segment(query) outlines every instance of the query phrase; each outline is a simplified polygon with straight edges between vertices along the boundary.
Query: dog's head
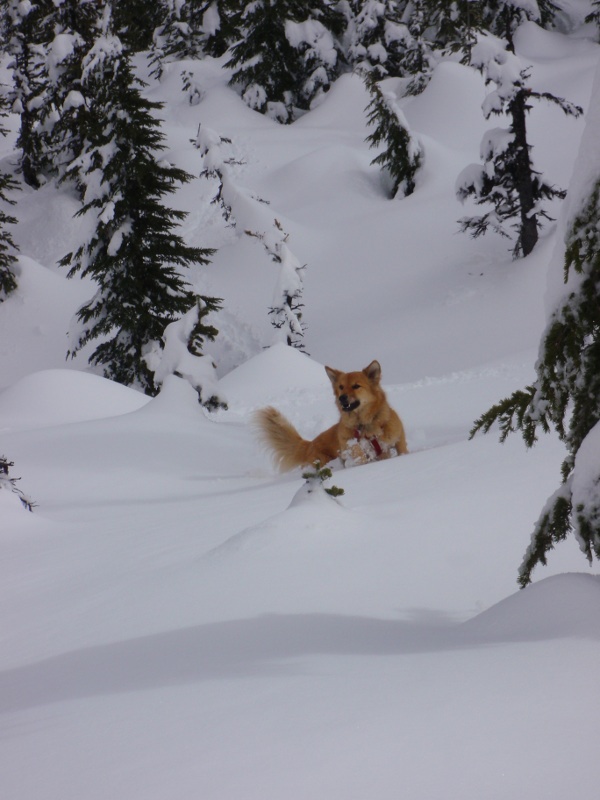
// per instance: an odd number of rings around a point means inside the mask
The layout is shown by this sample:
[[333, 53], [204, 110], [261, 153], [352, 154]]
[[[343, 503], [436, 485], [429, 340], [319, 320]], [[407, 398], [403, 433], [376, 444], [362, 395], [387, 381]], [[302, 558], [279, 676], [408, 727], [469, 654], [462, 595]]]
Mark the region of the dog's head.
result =
[[344, 373], [326, 366], [325, 369], [331, 381], [337, 405], [341, 412], [349, 414], [356, 411], [359, 415], [361, 410], [369, 406], [376, 400], [381, 376], [381, 368], [378, 361], [372, 361], [363, 371]]

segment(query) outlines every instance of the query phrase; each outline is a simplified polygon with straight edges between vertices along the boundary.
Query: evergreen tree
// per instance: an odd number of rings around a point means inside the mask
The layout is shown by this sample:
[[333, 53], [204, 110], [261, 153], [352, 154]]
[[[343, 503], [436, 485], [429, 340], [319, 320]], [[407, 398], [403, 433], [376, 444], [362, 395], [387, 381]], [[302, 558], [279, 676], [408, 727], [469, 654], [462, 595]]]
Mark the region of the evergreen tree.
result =
[[289, 123], [308, 110], [319, 93], [327, 90], [339, 73], [341, 60], [341, 49], [335, 37], [343, 31], [344, 19], [326, 0], [311, 0], [309, 4], [296, 0], [255, 0], [246, 6], [240, 18], [240, 34], [242, 38], [232, 49], [232, 56], [225, 67], [236, 68], [230, 82], [241, 86], [243, 99], [250, 107], [284, 123]]
[[529, 255], [539, 238], [540, 218], [551, 219], [541, 204], [546, 200], [564, 197], [565, 192], [546, 183], [533, 168], [526, 128], [526, 116], [530, 109], [532, 100], [546, 100], [559, 106], [565, 114], [575, 116], [582, 114], [582, 109], [563, 99], [546, 92], [542, 93], [534, 91], [529, 84], [529, 70], [524, 68], [515, 54], [512, 42], [499, 40], [491, 36], [482, 36], [472, 55], [472, 63], [485, 73], [486, 84], [494, 83], [496, 88], [486, 98], [482, 107], [486, 120], [493, 114], [507, 114], [510, 120], [509, 129], [495, 128], [485, 134], [481, 146], [481, 156], [485, 165], [470, 165], [457, 178], [457, 194], [460, 200], [473, 196], [477, 204], [491, 204], [495, 208], [484, 215], [460, 220], [461, 230], [470, 232], [476, 238], [491, 228], [502, 235], [511, 238], [507, 224], [516, 231], [516, 243], [513, 250], [514, 257]]
[[176, 268], [206, 263], [212, 251], [188, 246], [172, 231], [186, 214], [161, 205], [161, 198], [192, 177], [184, 171], [157, 160], [157, 155], [164, 147], [160, 124], [153, 115], [163, 105], [145, 100], [140, 93], [141, 84], [133, 75], [129, 57], [118, 38], [111, 32], [109, 15], [105, 15], [103, 35], [98, 38], [83, 61], [82, 87], [88, 100], [83, 121], [85, 148], [69, 169], [68, 176], [77, 181], [81, 189], [84, 205], [78, 214], [94, 221], [94, 229], [89, 241], [62, 259], [61, 264], [70, 267], [69, 276], [79, 273], [93, 277], [99, 286], [95, 296], [78, 311], [83, 328], [71, 356], [92, 340], [101, 339], [90, 359], [90, 363], [102, 366], [106, 377], [128, 385], [138, 385], [148, 394], [155, 394], [157, 389], [145, 356], [154, 349], [162, 347], [164, 328], [196, 304], [197, 298]]
[[303, 274], [306, 266], [301, 264], [288, 246], [289, 234], [285, 232], [279, 220], [274, 219], [274, 232], [268, 233], [258, 233], [248, 230], [244, 231], [249, 235], [260, 240], [273, 261], [281, 266], [273, 297], [273, 303], [268, 312], [272, 318], [271, 323], [278, 332], [278, 336], [288, 345], [301, 350], [305, 349], [303, 338], [306, 327], [302, 319]]
[[[15, 253], [18, 249], [13, 240], [6, 226], [16, 224], [17, 219], [6, 213], [0, 204], [0, 303], [18, 286], [14, 270], [16, 259]], [[0, 203], [14, 205], [15, 201], [10, 197], [10, 193], [19, 187], [14, 178], [8, 173], [0, 172]], [[0, 95], [0, 120], [6, 116], [6, 100]], [[0, 135], [6, 136], [7, 131], [0, 123]]]
[[565, 246], [563, 263], [557, 259], [555, 271], [563, 269], [564, 287], [553, 308], [541, 341], [534, 383], [498, 403], [476, 421], [471, 436], [480, 430], [487, 432], [495, 422], [499, 423], [502, 442], [514, 430], [520, 431], [528, 448], [535, 444], [539, 428], [545, 433], [554, 429], [567, 447], [567, 455], [562, 466], [563, 483], [546, 504], [535, 526], [530, 544], [520, 569], [519, 580], [522, 586], [530, 582], [532, 571], [537, 564], [545, 564], [548, 552], [573, 531], [582, 550], [591, 563], [594, 554], [600, 559], [600, 160], [596, 141], [600, 135], [600, 70], [597, 75], [588, 118], [569, 193], [572, 211], [562, 218]]
[[388, 90], [383, 90], [376, 80], [373, 73], [365, 79], [372, 98], [366, 109], [368, 124], [376, 128], [366, 139], [372, 149], [384, 143], [385, 149], [375, 157], [371, 163], [379, 165], [391, 180], [390, 196], [395, 197], [399, 194], [406, 196], [411, 194], [415, 187], [415, 176], [422, 162], [423, 152], [419, 142], [409, 133], [408, 124], [398, 104], [395, 94]]
[[512, 48], [514, 32], [521, 24], [528, 21], [534, 21], [546, 28], [551, 28], [560, 10], [552, 0], [513, 0], [480, 0], [481, 15], [483, 28], [489, 32], [508, 41]]
[[86, 101], [81, 91], [82, 60], [98, 32], [102, 15], [103, 3], [81, 3], [77, 0], [63, 0], [48, 17], [53, 33], [45, 48], [46, 52], [45, 72], [47, 80], [43, 103], [39, 107], [38, 134], [44, 154], [44, 169], [46, 174], [62, 177], [67, 166], [81, 150], [83, 146], [80, 117]]
[[481, 31], [482, 21], [481, 4], [480, 0], [454, 0], [450, 2], [446, 0], [429, 0], [428, 7], [429, 7], [428, 22], [437, 49], [446, 54], [460, 54], [462, 63], [469, 64], [471, 59], [471, 51], [477, 40], [477, 33]]
[[194, 146], [199, 150], [203, 160], [203, 168], [199, 174], [201, 178], [211, 181], [215, 188], [215, 193], [210, 203], [219, 206], [223, 218], [229, 227], [235, 227], [236, 220], [233, 214], [230, 197], [238, 196], [238, 190], [234, 187], [230, 172], [232, 166], [245, 163], [234, 155], [232, 139], [221, 136], [215, 131], [203, 124], [199, 126]]
[[231, 45], [239, 39], [239, 25], [240, 17], [244, 3], [240, 0], [205, 0], [200, 3], [202, 18], [201, 28], [202, 34], [202, 47], [205, 54], [217, 58], [225, 54]]
[[412, 0], [407, 21], [409, 37], [401, 64], [402, 74], [412, 77], [406, 88], [406, 93], [410, 95], [416, 95], [422, 92], [427, 86], [438, 60], [435, 51], [435, 44], [430, 35], [431, 33], [429, 0]]
[[163, 22], [154, 32], [153, 41], [150, 57], [151, 73], [160, 79], [163, 72], [165, 63], [189, 58], [198, 59], [202, 56], [201, 37], [200, 33], [202, 17], [198, 3], [189, 2], [182, 2], [178, 0], [160, 0], [163, 8]]
[[44, 46], [51, 34], [49, 23], [54, 7], [51, 0], [41, 0], [34, 4], [17, 0], [7, 0], [3, 22], [2, 38], [6, 44], [6, 50], [12, 58], [13, 76], [13, 88], [9, 95], [13, 112], [20, 114], [21, 123], [17, 145], [21, 150], [21, 169], [25, 183], [38, 189], [45, 165], [45, 150], [40, 133], [40, 119], [43, 113], [47, 88], [46, 57]]
[[586, 16], [585, 21], [588, 23], [595, 23], [600, 30], [600, 0], [592, 0], [592, 11]]
[[[164, 10], [163, 4], [167, 0], [159, 0], [155, 2], [148, 2], [148, 0], [107, 0], [110, 6], [113, 19], [113, 28], [127, 51], [133, 53], [147, 50], [151, 47], [155, 30], [160, 26], [163, 20]], [[103, 4], [106, 0], [94, 0]]]
[[403, 60], [406, 47], [411, 38], [408, 29], [403, 22], [403, 14], [407, 5], [406, 0], [384, 0], [350, 0], [351, 22], [348, 49], [348, 61], [359, 72], [374, 72], [378, 78], [388, 77], [400, 77], [403, 73]]
[[210, 411], [227, 408], [227, 403], [220, 393], [215, 363], [203, 353], [206, 340], [214, 341], [219, 331], [206, 318], [221, 309], [221, 299], [209, 298], [205, 300], [198, 298], [198, 302], [180, 318], [169, 324], [163, 334], [164, 346], [155, 346], [145, 358], [154, 375], [156, 386], [162, 385], [168, 376], [173, 375], [188, 382], [197, 392], [198, 402]]

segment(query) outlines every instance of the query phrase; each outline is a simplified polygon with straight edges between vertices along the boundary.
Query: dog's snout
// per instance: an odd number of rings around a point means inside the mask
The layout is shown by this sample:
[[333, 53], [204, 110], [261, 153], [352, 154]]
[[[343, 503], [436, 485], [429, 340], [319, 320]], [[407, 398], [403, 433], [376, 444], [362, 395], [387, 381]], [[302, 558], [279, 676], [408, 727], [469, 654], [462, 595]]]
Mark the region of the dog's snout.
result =
[[340, 405], [341, 404], [342, 406], [346, 406], [349, 404], [349, 400], [347, 394], [343, 394], [339, 396]]

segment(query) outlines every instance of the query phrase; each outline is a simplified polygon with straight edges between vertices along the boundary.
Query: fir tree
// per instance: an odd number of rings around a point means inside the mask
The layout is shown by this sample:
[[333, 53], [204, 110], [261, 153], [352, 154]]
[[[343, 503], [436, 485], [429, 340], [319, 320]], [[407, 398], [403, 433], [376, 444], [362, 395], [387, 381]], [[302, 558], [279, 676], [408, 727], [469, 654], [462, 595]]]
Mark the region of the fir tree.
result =
[[45, 71], [47, 79], [44, 101], [39, 108], [39, 136], [44, 154], [44, 168], [47, 175], [63, 177], [66, 167], [83, 148], [80, 115], [86, 101], [81, 91], [82, 60], [98, 32], [102, 16], [103, 2], [81, 3], [77, 0], [62, 0], [47, 19], [52, 25], [53, 34], [46, 46], [46, 60]]
[[385, 149], [375, 157], [371, 163], [379, 165], [391, 181], [390, 196], [395, 197], [399, 194], [406, 196], [411, 194], [415, 187], [415, 176], [422, 163], [423, 151], [417, 140], [410, 134], [406, 120], [397, 102], [397, 98], [391, 91], [382, 89], [372, 73], [365, 80], [371, 95], [371, 101], [366, 109], [368, 124], [376, 128], [366, 139], [372, 149], [384, 143]]
[[169, 324], [164, 331], [164, 347], [156, 345], [146, 357], [146, 362], [154, 374], [154, 379], [157, 386], [161, 385], [170, 374], [188, 382], [196, 391], [199, 403], [210, 411], [227, 408], [227, 403], [220, 393], [215, 365], [211, 358], [203, 353], [207, 340], [213, 343], [218, 333], [218, 329], [207, 320], [208, 316], [221, 310], [222, 301], [216, 298], [198, 299], [197, 303], [179, 319]]
[[258, 239], [263, 245], [273, 261], [281, 266], [279, 272], [273, 299], [273, 303], [268, 312], [272, 318], [271, 323], [286, 344], [301, 350], [305, 349], [303, 338], [306, 327], [302, 319], [303, 273], [307, 265], [302, 265], [291, 251], [287, 244], [289, 236], [284, 230], [280, 222], [275, 218], [274, 223], [274, 232], [268, 233], [258, 233], [246, 230], [246, 234]]
[[434, 69], [437, 63], [434, 42], [430, 36], [430, 28], [428, 0], [413, 0], [410, 5], [410, 11], [407, 21], [409, 37], [404, 53], [401, 66], [403, 75], [411, 76], [405, 92], [410, 95], [416, 95], [422, 92], [427, 87]]
[[[17, 219], [8, 213], [0, 205], [0, 303], [18, 286], [14, 270], [17, 258], [15, 254], [18, 249], [12, 238], [11, 233], [7, 230], [7, 226], [16, 224]], [[8, 173], [0, 172], [0, 202], [15, 206], [15, 201], [10, 197], [10, 193], [20, 187], [14, 178]], [[0, 96], [0, 120], [6, 116], [6, 100]], [[0, 135], [5, 136], [8, 131], [0, 125]]]
[[13, 76], [13, 87], [9, 97], [14, 112], [19, 114], [21, 123], [17, 145], [21, 150], [21, 169], [25, 183], [34, 188], [39, 188], [46, 164], [45, 149], [40, 132], [40, 121], [45, 107], [47, 90], [46, 55], [44, 45], [50, 37], [49, 19], [54, 9], [51, 0], [41, 0], [34, 4], [17, 0], [7, 0], [3, 22], [2, 38], [6, 43], [6, 50], [12, 58]]
[[351, 0], [350, 7], [352, 21], [348, 47], [348, 61], [358, 71], [364, 73], [374, 72], [379, 79], [386, 77], [400, 77], [403, 73], [403, 62], [405, 50], [410, 38], [408, 28], [403, 22], [403, 13], [407, 5], [407, 1], [387, 0], [383, 2], [376, 0]]
[[574, 531], [582, 551], [591, 563], [593, 555], [600, 559], [600, 161], [597, 154], [597, 138], [600, 133], [600, 73], [598, 73], [588, 119], [575, 171], [574, 190], [580, 194], [566, 223], [564, 262], [564, 289], [554, 307], [541, 341], [534, 383], [498, 403], [477, 420], [471, 434], [480, 430], [487, 432], [495, 423], [499, 423], [501, 442], [513, 431], [520, 430], [527, 447], [534, 446], [539, 429], [546, 434], [553, 428], [568, 449], [562, 467], [563, 483], [546, 504], [535, 526], [530, 544], [520, 569], [519, 580], [523, 587], [530, 582], [532, 571], [537, 564], [545, 564], [548, 551]]
[[191, 2], [181, 2], [177, 0], [161, 0], [163, 11], [163, 23], [155, 30], [150, 56], [151, 74], [161, 79], [165, 63], [185, 59], [198, 59], [202, 56], [201, 35], [201, 26], [202, 16], [200, 4]]
[[309, 4], [295, 0], [255, 0], [246, 6], [240, 18], [240, 34], [242, 38], [232, 49], [232, 56], [225, 67], [235, 68], [230, 83], [241, 86], [243, 99], [250, 107], [283, 123], [289, 123], [308, 110], [319, 93], [327, 90], [339, 73], [341, 60], [341, 49], [335, 37], [343, 28], [343, 18], [326, 0], [314, 0]]
[[586, 16], [585, 21], [588, 23], [595, 23], [598, 27], [600, 33], [600, 0], [592, 0], [592, 11]]
[[202, 124], [200, 124], [194, 145], [199, 150], [202, 157], [204, 167], [198, 176], [212, 182], [215, 187], [215, 193], [211, 202], [219, 207], [223, 218], [229, 227], [235, 227], [236, 222], [228, 195], [236, 195], [237, 191], [233, 188], [230, 172], [232, 166], [244, 164], [233, 153], [232, 139], [221, 136], [213, 130]]
[[485, 164], [468, 166], [458, 177], [456, 192], [461, 202], [472, 195], [477, 204], [491, 204], [495, 208], [483, 216], [460, 219], [461, 231], [470, 231], [476, 239], [490, 228], [502, 235], [511, 238], [510, 229], [516, 230], [516, 241], [513, 251], [514, 257], [527, 256], [538, 241], [541, 218], [551, 219], [543, 207], [543, 201], [564, 197], [564, 191], [546, 183], [533, 168], [526, 128], [526, 115], [531, 110], [531, 100], [544, 100], [554, 103], [567, 115], [580, 116], [582, 109], [563, 99], [546, 92], [535, 92], [529, 84], [529, 70], [522, 67], [511, 42], [499, 40], [491, 36], [482, 36], [472, 55], [472, 63], [485, 73], [486, 84], [493, 83], [496, 88], [486, 98], [482, 107], [486, 120], [493, 114], [507, 114], [510, 120], [509, 129], [493, 129], [485, 134], [481, 146], [481, 156]]
[[161, 0], [162, 12], [161, 24], [155, 30], [151, 49], [150, 62], [153, 67], [153, 73], [160, 79], [165, 63], [185, 59], [200, 59], [206, 55], [217, 57], [222, 56], [239, 37], [238, 22], [241, 13], [242, 3], [237, 0]]
[[96, 279], [98, 287], [95, 296], [79, 310], [78, 317], [83, 327], [71, 355], [93, 340], [101, 339], [90, 359], [90, 363], [103, 367], [104, 375], [121, 383], [140, 386], [147, 394], [155, 394], [157, 389], [145, 355], [162, 345], [164, 328], [196, 304], [197, 298], [177, 269], [207, 262], [212, 251], [188, 246], [172, 231], [186, 214], [161, 205], [161, 198], [192, 178], [187, 172], [156, 160], [164, 147], [160, 124], [152, 114], [163, 106], [144, 99], [140, 91], [141, 83], [133, 76], [128, 55], [118, 38], [110, 32], [110, 17], [106, 15], [103, 35], [98, 38], [84, 60], [82, 88], [89, 99], [84, 120], [85, 150], [71, 165], [68, 176], [77, 181], [81, 189], [84, 204], [78, 215], [94, 220], [94, 229], [89, 241], [62, 259], [61, 264], [70, 267], [69, 277], [78, 272]]
[[480, 10], [483, 28], [489, 32], [508, 41], [512, 45], [514, 33], [521, 24], [528, 21], [534, 21], [546, 28], [551, 28], [560, 10], [553, 0], [508, 0], [479, 0]]
[[429, 7], [428, 22], [437, 49], [444, 54], [460, 54], [462, 63], [469, 64], [471, 59], [471, 51], [477, 40], [477, 33], [481, 31], [482, 21], [481, 2], [477, 0], [454, 0], [450, 2], [446, 0], [429, 0], [428, 7]]
[[95, 0], [101, 3], [108, 2], [111, 8], [111, 13], [114, 21], [113, 28], [115, 32], [119, 37], [125, 49], [132, 53], [148, 50], [152, 44], [154, 32], [161, 24], [164, 12], [163, 4], [167, 0], [158, 0], [158, 2], [148, 2], [148, 0]]
[[239, 39], [239, 21], [244, 3], [240, 0], [205, 0], [200, 4], [202, 16], [201, 31], [203, 52], [207, 55], [218, 58], [225, 54], [231, 45]]

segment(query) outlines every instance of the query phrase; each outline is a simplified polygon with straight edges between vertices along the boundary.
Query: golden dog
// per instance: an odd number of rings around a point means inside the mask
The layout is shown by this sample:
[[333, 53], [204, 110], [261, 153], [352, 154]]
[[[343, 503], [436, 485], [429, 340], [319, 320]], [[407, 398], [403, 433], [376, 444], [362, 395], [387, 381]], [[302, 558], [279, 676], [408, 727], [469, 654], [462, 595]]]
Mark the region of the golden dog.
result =
[[274, 407], [263, 408], [256, 413], [255, 418], [263, 440], [272, 451], [277, 466], [283, 471], [299, 466], [306, 466], [318, 461], [323, 465], [339, 457], [345, 465], [360, 464], [408, 452], [403, 424], [398, 415], [389, 405], [385, 394], [380, 384], [381, 368], [378, 361], [373, 361], [364, 370], [346, 373], [328, 367], [324, 367], [331, 381], [340, 416], [338, 422], [311, 441], [302, 438], [291, 423]]

